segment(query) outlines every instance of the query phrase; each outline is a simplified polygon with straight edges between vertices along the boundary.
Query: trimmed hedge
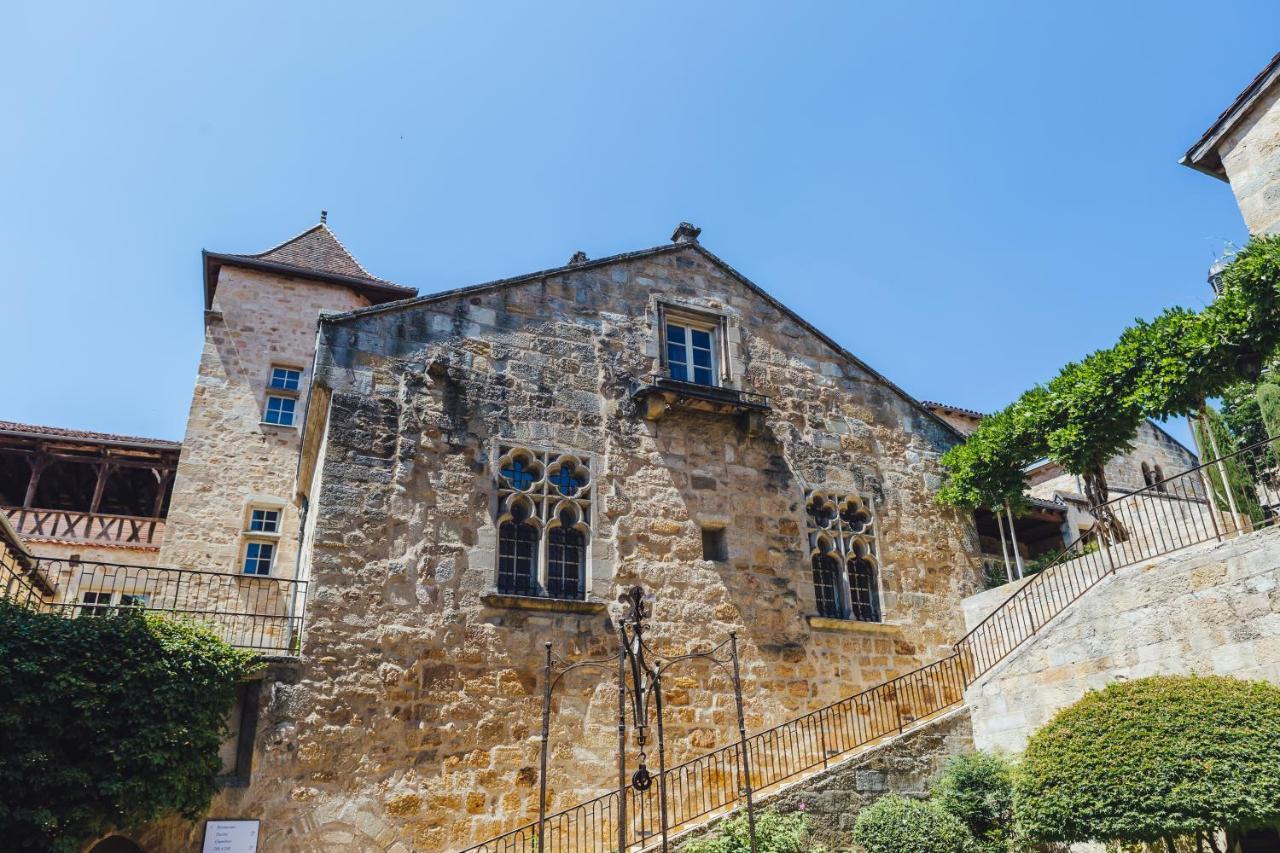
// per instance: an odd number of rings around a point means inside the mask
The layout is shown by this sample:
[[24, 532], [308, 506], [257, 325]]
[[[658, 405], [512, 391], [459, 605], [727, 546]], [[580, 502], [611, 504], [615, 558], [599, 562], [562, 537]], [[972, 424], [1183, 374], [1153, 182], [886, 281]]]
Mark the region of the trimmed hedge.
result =
[[933, 788], [932, 799], [936, 804], [963, 822], [977, 843], [975, 849], [986, 851], [1005, 851], [1013, 835], [1013, 815], [1012, 770], [1009, 764], [999, 756], [985, 752], [956, 755], [949, 759]]
[[[781, 813], [774, 809], [765, 809], [755, 815], [756, 833], [756, 853], [825, 853], [825, 848], [811, 843], [806, 815], [797, 812]], [[749, 825], [744, 811], [717, 826], [715, 833], [705, 837], [689, 841], [680, 848], [683, 853], [751, 853]]]
[[135, 613], [70, 619], [34, 612], [0, 599], [0, 833], [6, 850], [77, 851], [89, 840], [111, 829], [134, 827], [172, 811], [194, 820], [206, 809], [216, 789], [220, 745], [227, 734], [225, 720], [234, 703], [236, 684], [256, 668], [251, 653], [235, 650], [203, 627]]
[[961, 821], [932, 801], [919, 801], [890, 794], [881, 798], [858, 814], [853, 831], [853, 839], [869, 853], [965, 853], [974, 849], [972, 836]]
[[1214, 829], [1239, 829], [1280, 824], [1280, 688], [1270, 684], [1219, 677], [1154, 677], [1114, 684], [1099, 692], [1092, 692], [1058, 714], [1030, 739], [1015, 781], [1015, 810], [1020, 828], [1031, 839], [1046, 841], [1154, 842]]

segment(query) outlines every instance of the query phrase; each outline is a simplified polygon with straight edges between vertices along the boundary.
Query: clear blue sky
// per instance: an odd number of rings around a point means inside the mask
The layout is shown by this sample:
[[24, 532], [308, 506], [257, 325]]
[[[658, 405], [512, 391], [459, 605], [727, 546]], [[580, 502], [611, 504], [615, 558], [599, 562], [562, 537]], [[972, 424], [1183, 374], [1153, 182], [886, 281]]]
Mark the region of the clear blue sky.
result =
[[701, 226], [706, 245], [916, 396], [989, 411], [1116, 335], [1133, 317], [1207, 301], [1206, 267], [1227, 241], [1243, 242], [1244, 228], [1227, 185], [1176, 165], [1176, 160], [1280, 46], [1280, 6], [1273, 2], [1204, 3], [732, 3], [170, 4], [12, 4], [6, 10], [0, 145], [0, 353], [5, 373], [0, 419], [178, 438], [182, 433], [202, 341], [199, 249], [257, 252], [313, 224], [327, 207], [331, 225], [371, 272], [429, 292], [559, 264], [579, 248], [595, 256], [663, 243], [682, 218]]

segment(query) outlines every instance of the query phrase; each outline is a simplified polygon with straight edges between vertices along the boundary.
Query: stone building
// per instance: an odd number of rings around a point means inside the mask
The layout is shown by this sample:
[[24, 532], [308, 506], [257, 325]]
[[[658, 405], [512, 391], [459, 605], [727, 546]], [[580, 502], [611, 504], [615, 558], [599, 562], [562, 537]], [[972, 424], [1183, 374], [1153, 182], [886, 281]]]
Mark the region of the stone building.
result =
[[1229, 183], [1250, 234], [1272, 234], [1280, 232], [1280, 54], [1277, 54], [1219, 116], [1181, 159], [1182, 164]]
[[[978, 546], [971, 519], [936, 506], [940, 456], [961, 434], [700, 245], [698, 229], [683, 223], [665, 245], [595, 260], [578, 253], [563, 267], [424, 297], [368, 274], [323, 223], [257, 256], [205, 252], [205, 344], [182, 448], [167, 442], [156, 479], [171, 489], [143, 558], [84, 551], [80, 595], [106, 585], [105, 607], [132, 604], [183, 611], [181, 583], [200, 578], [201, 613], [216, 614], [227, 639], [281, 659], [266, 680], [245, 690], [227, 753], [228, 786], [213, 812], [262, 819], [265, 849], [455, 849], [527, 820], [536, 812], [537, 689], [546, 641], [566, 660], [612, 654], [618, 593], [638, 583], [655, 595], [652, 635], [668, 655], [739, 633], [748, 729], [762, 729], [937, 659], [963, 627], [959, 601], [979, 587]], [[551, 809], [597, 794], [614, 782], [616, 697], [592, 679], [577, 679], [559, 692], [552, 730]], [[737, 731], [725, 678], [695, 670], [677, 677], [668, 698], [669, 762], [728, 743]], [[158, 849], [194, 848], [204, 827], [162, 823], [140, 838]], [[35, 538], [28, 547], [44, 558], [82, 545]], [[63, 607], [73, 605], [70, 583], [51, 578]], [[8, 504], [29, 492], [25, 483], [5, 488]]]
[[[1018, 516], [998, 515], [982, 509], [975, 512], [975, 522], [980, 538], [982, 558], [989, 583], [1018, 576], [1027, 563], [1036, 559], [1051, 557], [1082, 535], [1087, 535], [1095, 523], [1079, 477], [1068, 472], [1053, 460], [1041, 460], [1026, 469], [1028, 508]], [[1199, 457], [1152, 420], [1142, 424], [1130, 450], [1107, 461], [1105, 471], [1111, 497], [1115, 498], [1149, 487], [1159, 489], [1162, 482], [1199, 465]], [[925, 406], [966, 436], [975, 429], [984, 415], [973, 410], [926, 400]]]

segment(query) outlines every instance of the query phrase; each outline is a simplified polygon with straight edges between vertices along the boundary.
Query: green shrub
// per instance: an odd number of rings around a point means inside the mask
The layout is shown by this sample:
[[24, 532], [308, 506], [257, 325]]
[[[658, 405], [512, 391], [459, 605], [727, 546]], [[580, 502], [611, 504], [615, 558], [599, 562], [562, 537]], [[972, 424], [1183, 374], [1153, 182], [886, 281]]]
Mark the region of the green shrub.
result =
[[992, 753], [978, 752], [953, 756], [934, 785], [933, 802], [963, 822], [977, 843], [976, 849], [986, 851], [999, 851], [1007, 849], [1013, 833], [1012, 772], [1008, 762]]
[[965, 853], [974, 849], [972, 836], [960, 820], [933, 802], [908, 799], [890, 793], [859, 813], [853, 831], [853, 838], [868, 853]]
[[[806, 815], [798, 812], [782, 813], [772, 808], [756, 813], [756, 853], [823, 853], [825, 848], [811, 843]], [[751, 853], [748, 819], [744, 811], [721, 823], [712, 835], [687, 842], [682, 848], [683, 853]]]
[[35, 612], [0, 600], [0, 835], [7, 850], [76, 851], [87, 841], [113, 828], [128, 828], [174, 811], [193, 820], [206, 809], [216, 789], [215, 777], [221, 766], [218, 753], [238, 682], [254, 669], [251, 654], [233, 649], [202, 627], [132, 613], [71, 619]]
[[1014, 801], [1019, 828], [1031, 839], [1048, 841], [1151, 842], [1170, 840], [1217, 828], [1235, 829], [1280, 824], [1280, 687], [1222, 677], [1155, 677], [1114, 684], [1102, 691], [1090, 693], [1061, 712], [1031, 738], [1015, 776]]

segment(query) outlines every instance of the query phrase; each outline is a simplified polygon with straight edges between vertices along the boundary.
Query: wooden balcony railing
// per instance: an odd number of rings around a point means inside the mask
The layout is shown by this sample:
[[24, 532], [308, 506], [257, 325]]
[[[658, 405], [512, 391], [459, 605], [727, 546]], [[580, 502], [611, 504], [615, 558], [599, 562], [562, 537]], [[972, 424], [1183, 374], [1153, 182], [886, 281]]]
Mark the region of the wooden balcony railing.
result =
[[0, 508], [19, 535], [30, 538], [40, 538], [87, 544], [131, 545], [137, 547], [158, 547], [163, 540], [165, 524], [163, 519], [61, 510], [13, 507]]

